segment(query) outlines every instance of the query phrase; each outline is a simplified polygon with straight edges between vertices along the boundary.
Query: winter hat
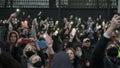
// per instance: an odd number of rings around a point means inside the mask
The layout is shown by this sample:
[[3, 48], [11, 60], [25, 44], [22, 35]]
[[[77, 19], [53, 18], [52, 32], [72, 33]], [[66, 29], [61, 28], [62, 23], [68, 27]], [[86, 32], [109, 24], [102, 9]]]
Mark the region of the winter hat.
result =
[[111, 47], [113, 48], [109, 48], [107, 51], [107, 55], [112, 57], [116, 57], [118, 54], [118, 49], [115, 47]]

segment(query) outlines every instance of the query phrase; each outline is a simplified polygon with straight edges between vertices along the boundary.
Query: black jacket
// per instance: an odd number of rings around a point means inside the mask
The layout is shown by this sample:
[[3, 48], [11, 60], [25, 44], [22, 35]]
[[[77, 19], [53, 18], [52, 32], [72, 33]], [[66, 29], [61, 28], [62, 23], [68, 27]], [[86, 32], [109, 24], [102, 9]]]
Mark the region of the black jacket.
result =
[[2, 53], [0, 55], [0, 68], [20, 68], [20, 64], [8, 53], [2, 50]]

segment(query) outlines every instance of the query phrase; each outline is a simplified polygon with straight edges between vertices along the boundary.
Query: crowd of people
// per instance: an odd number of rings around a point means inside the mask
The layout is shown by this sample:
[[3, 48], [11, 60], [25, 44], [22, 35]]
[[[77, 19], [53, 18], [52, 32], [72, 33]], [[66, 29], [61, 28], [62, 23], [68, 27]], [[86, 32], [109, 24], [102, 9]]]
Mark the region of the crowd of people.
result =
[[24, 12], [18, 15], [18, 12], [13, 12], [7, 20], [0, 20], [0, 68], [119, 68], [120, 66], [120, 34], [119, 30], [120, 24], [120, 16], [116, 13], [110, 21], [106, 21], [104, 18], [103, 20], [101, 15], [100, 15], [94, 20], [93, 21], [92, 17], [88, 17], [87, 21], [84, 21], [79, 17], [71, 14], [69, 18], [65, 18], [65, 17], [60, 21], [52, 19], [54, 18], [46, 17], [42, 16], [42, 12], [36, 15], [36, 17], [32, 19], [31, 16], [33, 15], [27, 15], [26, 17], [25, 12]]

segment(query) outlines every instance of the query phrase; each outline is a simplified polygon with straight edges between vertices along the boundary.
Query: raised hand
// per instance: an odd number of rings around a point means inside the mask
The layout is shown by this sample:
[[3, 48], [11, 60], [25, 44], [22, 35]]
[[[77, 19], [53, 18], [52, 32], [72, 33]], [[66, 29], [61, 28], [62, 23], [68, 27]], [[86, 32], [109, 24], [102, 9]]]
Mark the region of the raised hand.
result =
[[13, 13], [9, 16], [12, 17], [16, 17], [18, 15], [15, 13]]
[[46, 33], [45, 34], [45, 40], [48, 47], [52, 47], [53, 41], [51, 37]]

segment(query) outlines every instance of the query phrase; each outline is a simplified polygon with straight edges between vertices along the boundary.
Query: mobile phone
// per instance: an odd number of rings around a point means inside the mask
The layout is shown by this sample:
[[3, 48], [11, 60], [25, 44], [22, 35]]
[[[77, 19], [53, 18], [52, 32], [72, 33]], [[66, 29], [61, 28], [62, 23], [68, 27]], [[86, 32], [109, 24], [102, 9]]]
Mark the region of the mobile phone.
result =
[[74, 27], [71, 32], [71, 34], [74, 38], [76, 31], [76, 29]]
[[81, 18], [78, 18], [78, 23], [81, 23]]
[[51, 37], [46, 33], [45, 32], [46, 37], [44, 38], [46, 42], [46, 45], [49, 46], [53, 41]]
[[58, 30], [57, 29], [54, 33], [54, 35], [57, 35], [58, 34]]

